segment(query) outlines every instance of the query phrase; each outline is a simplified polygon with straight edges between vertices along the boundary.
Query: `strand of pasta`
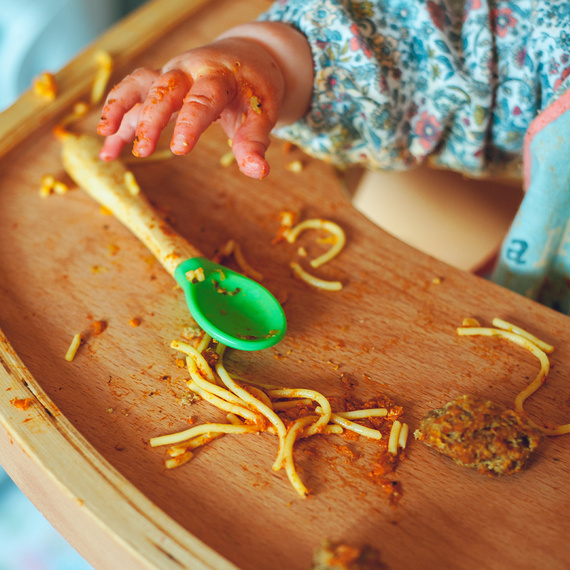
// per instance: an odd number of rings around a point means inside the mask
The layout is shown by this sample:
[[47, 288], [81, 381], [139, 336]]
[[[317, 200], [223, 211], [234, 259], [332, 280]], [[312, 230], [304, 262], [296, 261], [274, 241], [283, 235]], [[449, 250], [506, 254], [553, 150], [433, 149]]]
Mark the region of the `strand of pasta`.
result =
[[216, 382], [212, 369], [202, 354], [195, 348], [189, 344], [178, 340], [171, 341], [171, 347], [176, 349], [192, 357], [198, 368], [206, 379], [215, 384]]
[[[307, 496], [308, 492], [298, 475], [293, 458], [293, 447], [296, 440], [318, 434], [342, 433], [346, 428], [373, 439], [381, 439], [381, 432], [350, 421], [356, 419], [387, 416], [388, 411], [384, 407], [332, 414], [328, 399], [317, 391], [305, 389], [276, 388], [271, 385], [244, 381], [248, 385], [241, 387], [224, 367], [223, 359], [226, 346], [218, 344], [216, 348], [218, 359], [214, 371], [202, 354], [209, 344], [212, 338], [204, 336], [196, 348], [182, 341], [173, 341], [170, 346], [187, 354], [187, 367], [191, 378], [187, 384], [190, 389], [214, 406], [227, 412], [228, 424], [213, 423], [196, 426], [180, 432], [152, 438], [150, 442], [151, 446], [172, 445], [167, 451], [171, 458], [165, 461], [166, 468], [177, 467], [192, 459], [194, 449], [228, 433], [248, 433], [266, 431], [279, 437], [279, 451], [272, 469], [277, 470], [284, 466], [291, 484], [301, 496]], [[318, 415], [311, 415], [296, 419], [287, 429], [276, 411], [286, 410], [299, 405], [311, 405], [315, 401], [318, 405], [315, 410]], [[402, 424], [397, 444], [404, 448], [407, 434], [407, 424]], [[262, 417], [268, 421], [270, 425], [260, 421]], [[405, 436], [402, 428], [406, 428]]]
[[503, 320], [499, 318], [493, 318], [492, 323], [495, 327], [509, 331], [519, 335], [527, 339], [547, 353], [551, 353], [554, 351], [554, 347], [538, 338], [534, 335], [523, 329], [513, 324]]
[[168, 470], [182, 465], [186, 463], [193, 458], [194, 455], [192, 451], [185, 451], [184, 453], [174, 456], [170, 458], [165, 461], [165, 466]]
[[243, 423], [243, 421], [236, 415], [230, 412], [231, 413], [228, 413], [226, 417], [227, 417], [228, 421], [234, 425], [242, 425]]
[[98, 50], [95, 54], [95, 58], [97, 66], [97, 70], [90, 94], [90, 105], [96, 105], [101, 101], [104, 95], [113, 70], [113, 61], [111, 56], [106, 50]]
[[172, 446], [166, 451], [171, 458], [165, 461], [165, 466], [168, 470], [179, 466], [189, 461], [194, 455], [191, 451], [225, 435], [224, 433], [212, 433], [208, 432], [193, 438], [185, 443]]
[[319, 419], [315, 422], [307, 432], [309, 435], [318, 433], [331, 421], [331, 408], [328, 399], [317, 391], [305, 389], [298, 389], [280, 388], [282, 389], [270, 390], [269, 389], [268, 394], [270, 398], [307, 398], [317, 402], [320, 405], [322, 412]]
[[188, 382], [188, 387], [206, 401], [224, 411], [230, 413], [240, 416], [248, 420], [254, 424], [258, 424], [260, 418], [256, 413], [249, 409], [229, 402], [211, 393], [192, 381]]
[[223, 353], [226, 346], [219, 344], [217, 348], [219, 359], [216, 365], [216, 371], [224, 384], [233, 392], [264, 416], [276, 428], [279, 439], [279, 446], [277, 456], [272, 468], [275, 472], [281, 469], [283, 461], [283, 450], [287, 431], [283, 422], [275, 412], [237, 384], [226, 371], [223, 364]]
[[[540, 345], [544, 347], [549, 351], [554, 350], [550, 345], [541, 341], [523, 329], [499, 319], [493, 319], [494, 324], [498, 324], [505, 328], [496, 329], [483, 327], [461, 327], [457, 329], [457, 333], [461, 336], [497, 336], [507, 339], [529, 351], [538, 358], [540, 365], [540, 370], [534, 380], [522, 391], [516, 396], [514, 410], [520, 413], [526, 413], [524, 410], [524, 402], [544, 384], [550, 370], [550, 363], [546, 352], [531, 339], [537, 339]], [[544, 434], [550, 436], [563, 435], [570, 432], [570, 423], [557, 426], [550, 428], [538, 424], [528, 418], [532, 425], [542, 430]]]
[[343, 286], [340, 281], [329, 281], [321, 279], [309, 273], [302, 268], [299, 263], [295, 262], [291, 262], [290, 266], [294, 274], [301, 279], [311, 285], [315, 287], [327, 290], [334, 291], [341, 290]]
[[228, 433], [238, 434], [258, 432], [260, 427], [253, 425], [244, 425], [238, 426], [230, 424], [210, 423], [199, 425], [180, 432], [156, 437], [150, 439], [150, 443], [151, 447], [174, 444], [191, 439], [198, 435], [206, 433]]
[[388, 410], [385, 408], [372, 408], [366, 409], [342, 412], [336, 412], [336, 415], [343, 418], [351, 420], [356, 419], [362, 419], [370, 417], [384, 417], [388, 414]]
[[546, 427], [541, 427], [544, 433], [549, 436], [553, 436], [564, 435], [570, 433], [570, 423], [567, 423], [550, 428]]
[[293, 456], [293, 447], [298, 435], [305, 427], [314, 422], [317, 418], [314, 416], [308, 416], [298, 419], [292, 424], [288, 431], [285, 439], [283, 461], [288, 478], [295, 490], [302, 496], [306, 497], [308, 494], [308, 490], [299, 477], [295, 467]]
[[220, 263], [223, 259], [233, 255], [234, 258], [237, 264], [244, 274], [258, 281], [263, 281], [263, 274], [252, 267], [246, 260], [240, 245], [232, 239], [229, 239], [222, 248], [220, 248], [215, 256], [214, 255], [213, 261]]
[[335, 237], [335, 242], [329, 250], [320, 256], [312, 260], [310, 264], [313, 268], [317, 268], [337, 256], [344, 246], [346, 241], [345, 234], [341, 227], [332, 221], [321, 219], [308, 219], [299, 223], [295, 226], [285, 231], [285, 237], [289, 243], [294, 243], [301, 232], [307, 229], [325, 229]]
[[[329, 424], [323, 427], [322, 430], [322, 435], [330, 435], [335, 434], [335, 435], [344, 433], [344, 428], [339, 425]], [[305, 436], [308, 437], [310, 436]]]
[[[335, 413], [331, 413], [330, 421], [335, 424], [339, 425], [345, 429], [349, 430], [372, 439], [376, 439], [378, 440], [382, 438], [381, 432], [375, 429], [364, 426], [347, 419], [339, 414]], [[319, 412], [321, 408], [317, 407], [316, 411]]]
[[202, 376], [192, 369], [192, 364], [196, 365], [189, 355], [187, 359], [189, 372], [194, 383], [198, 385], [203, 390], [210, 393], [220, 399], [224, 400], [230, 404], [241, 407], [247, 407], [246, 402], [234, 393], [212, 382], [203, 378]]
[[253, 396], [259, 400], [263, 403], [269, 408], [275, 411], [273, 403], [269, 398], [265, 392], [259, 388], [249, 385], [247, 385], [242, 388], [249, 392]]
[[400, 439], [400, 435], [402, 427], [402, 423], [398, 420], [395, 420], [392, 425], [389, 437], [388, 448], [389, 453], [396, 454], [398, 446]]
[[506, 330], [482, 327], [461, 327], [456, 330], [459, 336], [491, 336], [500, 337], [508, 340], [526, 349], [538, 358], [540, 365], [540, 371], [531, 384], [516, 396], [515, 401], [515, 410], [519, 412], [523, 412], [523, 404], [525, 400], [537, 390], [544, 382], [549, 372], [550, 364], [547, 356], [545, 352], [529, 340], [515, 333]]
[[[312, 433], [302, 432], [296, 437], [299, 439], [305, 439], [314, 435], [338, 435], [344, 433], [344, 429], [342, 426], [330, 423], [325, 426], [321, 428], [318, 434]], [[315, 420], [317, 419], [317, 416], [314, 416]], [[307, 417], [306, 415], [302, 417]]]
[[288, 400], [273, 402], [273, 409], [276, 411], [286, 411], [294, 408], [300, 406], [311, 404], [314, 401], [308, 398], [302, 398], [304, 399], [292, 400], [286, 401]]
[[401, 427], [399, 436], [398, 441], [398, 446], [405, 450], [406, 447], [409, 430], [409, 428], [408, 424], [404, 423], [403, 423]]
[[183, 443], [171, 446], [167, 451], [168, 455], [175, 457], [182, 454], [188, 450], [192, 450], [202, 446], [206, 444], [215, 439], [222, 437], [225, 434], [221, 433], [205, 433]]
[[233, 254], [236, 262], [238, 265], [246, 275], [258, 281], [263, 280], [263, 274], [258, 271], [251, 266], [246, 260], [244, 256], [240, 245], [236, 242], [234, 242]]
[[212, 337], [208, 334], [204, 332], [202, 338], [199, 343], [196, 347], [196, 351], [200, 354], [208, 347], [212, 339]]

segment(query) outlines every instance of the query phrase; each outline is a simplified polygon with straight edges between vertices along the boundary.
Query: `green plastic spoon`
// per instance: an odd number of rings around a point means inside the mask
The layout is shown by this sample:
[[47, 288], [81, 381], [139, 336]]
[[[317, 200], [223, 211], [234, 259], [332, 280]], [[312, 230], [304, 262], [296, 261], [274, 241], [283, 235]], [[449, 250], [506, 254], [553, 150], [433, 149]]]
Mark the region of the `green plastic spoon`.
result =
[[62, 159], [65, 169], [74, 181], [94, 199], [106, 208], [141, 240], [183, 288], [190, 311], [197, 324], [213, 338], [230, 347], [249, 351], [267, 348], [279, 342], [286, 332], [286, 319], [281, 305], [267, 289], [250, 278], [207, 259], [157, 214], [147, 199], [140, 190], [132, 174], [120, 161], [105, 162], [98, 158], [100, 143], [96, 138], [84, 135], [78, 136], [69, 134], [63, 137]]

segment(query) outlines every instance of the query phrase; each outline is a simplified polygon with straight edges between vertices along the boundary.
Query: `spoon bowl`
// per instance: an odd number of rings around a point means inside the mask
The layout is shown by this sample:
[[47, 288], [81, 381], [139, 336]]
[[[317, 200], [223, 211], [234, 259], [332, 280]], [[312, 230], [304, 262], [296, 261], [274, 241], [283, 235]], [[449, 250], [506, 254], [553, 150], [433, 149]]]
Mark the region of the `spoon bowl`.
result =
[[[269, 291], [258, 283], [239, 273], [202, 257], [188, 259], [175, 269], [174, 277], [184, 291], [189, 308], [198, 325], [211, 336], [223, 344], [237, 349], [253, 351], [270, 347], [282, 339], [286, 331], [286, 319], [281, 305]], [[202, 280], [187, 276], [200, 274]]]

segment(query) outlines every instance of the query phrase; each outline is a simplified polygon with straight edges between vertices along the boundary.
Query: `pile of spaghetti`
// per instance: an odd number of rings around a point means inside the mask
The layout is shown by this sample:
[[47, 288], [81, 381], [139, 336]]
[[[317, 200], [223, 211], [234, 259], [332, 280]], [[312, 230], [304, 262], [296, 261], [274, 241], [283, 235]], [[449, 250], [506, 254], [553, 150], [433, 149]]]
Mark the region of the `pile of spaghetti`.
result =
[[380, 407], [333, 413], [329, 400], [317, 391], [300, 388], [289, 388], [257, 383], [232, 375], [226, 370], [223, 360], [226, 347], [205, 334], [195, 347], [189, 342], [173, 341], [170, 346], [186, 355], [186, 364], [190, 377], [187, 385], [191, 392], [227, 414], [228, 423], [204, 423], [177, 433], [151, 438], [150, 443], [152, 447], [169, 445], [166, 467], [171, 468], [181, 466], [192, 458], [194, 450], [225, 434], [237, 434], [267, 432], [278, 437], [278, 450], [273, 466], [274, 472], [284, 468], [291, 484], [301, 496], [305, 497], [310, 493], [297, 474], [293, 456], [293, 447], [297, 440], [319, 434], [342, 434], [346, 429], [377, 441], [383, 438], [381, 431], [360, 422], [372, 419], [382, 419], [390, 424], [387, 452], [395, 457], [406, 446], [408, 426], [400, 420], [403, 410], [397, 406], [392, 409]]

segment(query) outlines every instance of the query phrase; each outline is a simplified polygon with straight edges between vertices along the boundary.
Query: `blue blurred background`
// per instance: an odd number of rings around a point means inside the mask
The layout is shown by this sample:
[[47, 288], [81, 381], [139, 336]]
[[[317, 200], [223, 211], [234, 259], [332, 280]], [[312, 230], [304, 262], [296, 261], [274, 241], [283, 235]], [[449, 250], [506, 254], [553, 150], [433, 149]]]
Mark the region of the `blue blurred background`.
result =
[[[0, 112], [11, 105], [21, 92], [30, 87], [32, 79], [43, 71], [57, 71], [116, 21], [141, 4], [145, 0], [0, 0]], [[0, 466], [0, 570], [88, 570], [92, 567], [65, 541], [23, 494]]]
[[144, 0], [0, 0], [0, 110], [4, 109], [15, 100], [17, 96], [31, 85], [31, 79], [43, 71], [56, 71], [112, 24], [130, 11], [142, 4]]
[[15, 485], [4, 471], [0, 467], [0, 570], [88, 570], [92, 567], [65, 541]]

